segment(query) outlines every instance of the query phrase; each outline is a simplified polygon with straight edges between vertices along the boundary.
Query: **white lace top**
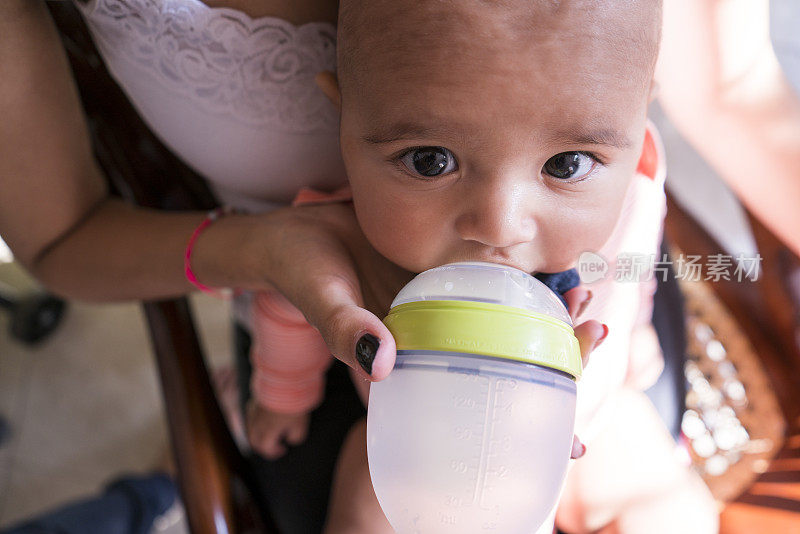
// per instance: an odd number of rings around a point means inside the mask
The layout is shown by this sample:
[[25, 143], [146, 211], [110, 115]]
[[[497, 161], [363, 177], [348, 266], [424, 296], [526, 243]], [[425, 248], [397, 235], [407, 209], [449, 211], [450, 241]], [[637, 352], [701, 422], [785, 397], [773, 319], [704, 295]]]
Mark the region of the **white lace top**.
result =
[[252, 211], [263, 211], [290, 202], [302, 185], [329, 191], [347, 182], [338, 146], [338, 116], [335, 108], [313, 82], [317, 72], [335, 69], [335, 27], [327, 22], [314, 22], [297, 26], [276, 17], [251, 18], [240, 11], [226, 8], [212, 8], [197, 0], [90, 0], [86, 3], [75, 2], [85, 19], [108, 68], [145, 121], [171, 150], [207, 179], [223, 202]]

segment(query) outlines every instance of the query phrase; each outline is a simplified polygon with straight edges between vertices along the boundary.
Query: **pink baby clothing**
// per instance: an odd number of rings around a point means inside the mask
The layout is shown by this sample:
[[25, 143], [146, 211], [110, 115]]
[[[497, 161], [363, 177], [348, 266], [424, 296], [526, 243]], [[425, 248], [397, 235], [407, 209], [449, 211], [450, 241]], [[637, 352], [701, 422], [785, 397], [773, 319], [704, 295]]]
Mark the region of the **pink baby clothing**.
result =
[[597, 253], [597, 261], [605, 263], [605, 275], [596, 281], [584, 283], [584, 287], [592, 291], [593, 297], [578, 322], [595, 319], [609, 326], [609, 334], [602, 344], [592, 352], [578, 388], [575, 431], [587, 447], [613, 416], [613, 403], [605, 402], [614, 392], [625, 386], [642, 390], [652, 384], [631, 383], [632, 376], [642, 375], [631, 367], [661, 368], [663, 364], [659, 348], [633, 353], [632, 340], [638, 329], [650, 327], [658, 273], [653, 267], [661, 266], [660, 249], [666, 205], [665, 184], [666, 170], [663, 146], [656, 128], [650, 123], [647, 128], [643, 148], [636, 175], [629, 185], [620, 215], [610, 237]]
[[306, 413], [321, 403], [324, 389], [323, 377], [333, 358], [319, 332], [308, 323], [300, 312], [276, 290], [259, 291], [253, 300], [252, 323], [252, 346], [250, 355], [253, 371], [250, 384], [253, 397], [261, 406], [280, 413]]
[[[251, 393], [259, 404], [273, 411], [283, 413], [301, 413], [310, 411], [321, 403], [324, 390], [324, 374], [334, 360], [318, 330], [311, 326], [300, 311], [295, 307], [277, 290], [258, 291], [253, 299], [252, 312], [252, 335], [253, 341], [250, 355], [253, 371], [251, 379]], [[309, 188], [302, 188], [292, 202], [293, 206], [331, 202], [345, 202], [351, 199], [349, 184], [329, 193], [322, 192]]]

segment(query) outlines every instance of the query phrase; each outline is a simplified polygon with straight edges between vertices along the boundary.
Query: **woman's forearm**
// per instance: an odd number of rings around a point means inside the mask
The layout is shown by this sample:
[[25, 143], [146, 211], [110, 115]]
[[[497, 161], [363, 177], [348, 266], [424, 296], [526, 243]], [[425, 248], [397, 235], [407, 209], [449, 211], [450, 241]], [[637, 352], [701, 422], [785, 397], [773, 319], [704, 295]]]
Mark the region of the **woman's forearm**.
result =
[[732, 189], [744, 205], [793, 251], [800, 256], [800, 195], [800, 110], [797, 105], [797, 98], [783, 80], [780, 89], [770, 99], [734, 110], [723, 110], [704, 120], [706, 124], [701, 128], [695, 127], [697, 117], [680, 119], [680, 112], [669, 113], [684, 135]]
[[[163, 212], [133, 207], [115, 199], [108, 199], [103, 202], [83, 221], [26, 267], [53, 292], [75, 299], [94, 301], [108, 301], [130, 299], [150, 300], [179, 296], [194, 290], [184, 275], [184, 254], [189, 238], [204, 217], [204, 213]], [[268, 214], [259, 216], [236, 215], [218, 220], [199, 235], [192, 252], [192, 267], [199, 280], [206, 285], [216, 287], [264, 288], [268, 285], [269, 275], [266, 246], [257, 245], [271, 240]], [[253, 235], [255, 227], [259, 229], [259, 236]]]
[[50, 290], [65, 297], [91, 301], [109, 301], [127, 299], [159, 299], [188, 293], [191, 289], [183, 274], [182, 252], [193, 229], [203, 218], [201, 213], [172, 214], [134, 208], [114, 199], [106, 199], [89, 212], [86, 218], [45, 249], [25, 267]]
[[[765, 87], [763, 92], [746, 93], [727, 102], [722, 96], [717, 102], [705, 102], [698, 106], [682, 103], [682, 97], [673, 97], [667, 89], [662, 97], [662, 106], [667, 115], [698, 152], [731, 188], [743, 204], [794, 252], [800, 256], [800, 235], [797, 231], [800, 226], [800, 184], [800, 101], [780, 72], [765, 65], [760, 73], [752, 72], [752, 83]], [[744, 79], [739, 82], [746, 85], [750, 80]]]
[[761, 0], [745, 2], [720, 2], [716, 0], [672, 0], [664, 5], [664, 36], [658, 71], [661, 104], [667, 115], [686, 138], [736, 193], [744, 205], [792, 249], [800, 255], [800, 209], [800, 100], [782, 74], [769, 41], [768, 2]]

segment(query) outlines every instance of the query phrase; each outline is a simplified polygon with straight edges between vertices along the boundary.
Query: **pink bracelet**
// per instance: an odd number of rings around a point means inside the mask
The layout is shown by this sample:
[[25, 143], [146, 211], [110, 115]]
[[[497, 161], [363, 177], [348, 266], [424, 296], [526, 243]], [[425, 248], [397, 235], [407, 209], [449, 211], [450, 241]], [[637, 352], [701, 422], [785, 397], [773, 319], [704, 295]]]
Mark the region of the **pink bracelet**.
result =
[[196, 240], [203, 231], [214, 222], [225, 216], [235, 212], [235, 210], [229, 207], [219, 207], [209, 212], [204, 219], [193, 232], [188, 242], [184, 256], [184, 269], [185, 275], [188, 281], [203, 292], [224, 297], [224, 294], [218, 290], [205, 285], [198, 280], [191, 267], [191, 256]]

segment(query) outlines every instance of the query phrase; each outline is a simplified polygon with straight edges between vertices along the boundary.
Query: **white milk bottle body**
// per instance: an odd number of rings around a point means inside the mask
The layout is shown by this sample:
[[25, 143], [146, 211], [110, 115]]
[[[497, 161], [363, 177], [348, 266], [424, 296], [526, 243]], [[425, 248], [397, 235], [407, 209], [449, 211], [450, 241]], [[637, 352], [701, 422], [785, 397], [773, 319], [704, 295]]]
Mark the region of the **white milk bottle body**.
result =
[[560, 372], [528, 364], [506, 363], [479, 356], [411, 352], [398, 354], [397, 366], [386, 380], [371, 386], [367, 434], [371, 478], [383, 510], [397, 534], [533, 534], [557, 502], [569, 458], [573, 431], [576, 386], [574, 381]]
[[506, 266], [477, 262], [449, 264], [420, 274], [399, 293], [385, 322], [397, 340], [398, 354], [395, 366], [388, 379], [371, 385], [368, 410], [367, 447], [371, 480], [382, 509], [397, 534], [534, 534], [555, 506], [565, 477], [573, 436], [577, 379], [581, 370], [579, 349], [566, 308], [548, 288], [528, 274]]

